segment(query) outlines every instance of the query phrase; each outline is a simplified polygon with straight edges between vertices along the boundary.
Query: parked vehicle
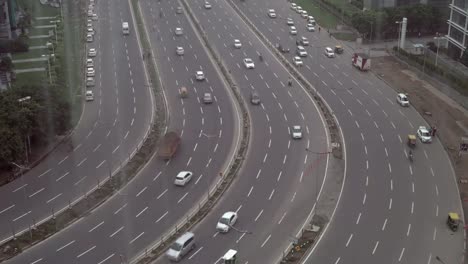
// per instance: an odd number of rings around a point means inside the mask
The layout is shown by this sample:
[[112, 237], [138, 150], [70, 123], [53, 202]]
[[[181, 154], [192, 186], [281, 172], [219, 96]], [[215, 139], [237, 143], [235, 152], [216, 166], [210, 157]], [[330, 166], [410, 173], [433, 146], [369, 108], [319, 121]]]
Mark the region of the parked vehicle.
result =
[[158, 154], [159, 154], [159, 157], [164, 158], [162, 159], [168, 160], [173, 157], [174, 153], [175, 154], [180, 143], [180, 139], [179, 135], [175, 132], [169, 132], [164, 135], [164, 136], [161, 142], [161, 143]]
[[366, 71], [370, 69], [371, 65], [371, 61], [370, 57], [363, 53], [355, 53], [352, 58], [352, 64], [356, 67], [362, 71]]

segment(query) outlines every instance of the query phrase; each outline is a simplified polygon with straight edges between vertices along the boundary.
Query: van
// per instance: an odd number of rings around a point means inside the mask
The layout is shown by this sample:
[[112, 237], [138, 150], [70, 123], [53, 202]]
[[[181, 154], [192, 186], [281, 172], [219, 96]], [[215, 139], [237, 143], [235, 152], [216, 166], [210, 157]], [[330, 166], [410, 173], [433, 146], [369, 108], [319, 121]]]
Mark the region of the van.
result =
[[170, 247], [166, 253], [166, 255], [170, 260], [178, 262], [179, 261], [189, 252], [195, 247], [194, 234], [190, 232], [186, 232], [186, 233], [179, 237]]
[[129, 26], [128, 22], [123, 22], [122, 25], [122, 30], [124, 35], [129, 35]]

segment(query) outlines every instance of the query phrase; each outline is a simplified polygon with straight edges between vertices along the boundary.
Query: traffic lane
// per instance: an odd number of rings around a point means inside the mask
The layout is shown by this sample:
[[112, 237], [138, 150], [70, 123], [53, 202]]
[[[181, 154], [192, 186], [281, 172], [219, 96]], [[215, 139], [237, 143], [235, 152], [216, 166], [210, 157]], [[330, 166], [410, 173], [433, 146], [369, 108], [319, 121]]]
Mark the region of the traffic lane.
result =
[[[73, 195], [69, 196], [69, 192], [64, 195], [62, 197], [63, 193], [53, 191], [54, 189], [59, 191], [62, 190], [63, 184], [59, 185], [50, 185], [49, 188], [47, 197], [46, 195], [47, 203], [54, 201], [53, 200], [57, 203], [57, 201], [62, 200], [62, 206], [66, 204], [68, 200], [69, 201], [73, 200], [78, 196], [80, 196], [84, 193], [78, 193], [78, 195], [76, 196]], [[68, 164], [64, 163], [70, 167], [70, 165], [75, 165], [78, 159], [78, 164], [81, 166], [88, 159], [80, 158], [76, 158], [76, 160], [73, 156], [67, 155], [62, 159], [62, 160], [57, 163], [60, 164], [68, 161]], [[56, 181], [61, 181], [61, 183], [63, 183], [62, 179], [67, 179], [66, 176], [70, 174], [69, 170], [66, 172], [60, 172], [56, 173], [58, 174]], [[33, 219], [40, 219], [44, 216], [40, 216], [32, 214]], [[101, 160], [103, 161], [99, 161], [98, 160], [99, 164], [95, 164], [95, 166], [100, 167], [105, 160]], [[51, 208], [51, 210], [44, 210], [48, 215], [50, 211], [54, 210], [54, 208]], [[41, 202], [41, 203], [45, 201], [36, 198], [35, 201]], [[95, 185], [96, 183], [93, 179], [91, 186]], [[137, 137], [132, 137], [135, 139], [141, 140], [141, 139]], [[104, 173], [104, 177], [107, 177], [107, 173]], [[106, 139], [109, 135], [109, 131], [106, 136]], [[30, 195], [36, 194], [36, 190], [35, 192]], [[56, 199], [60, 197], [58, 196], [62, 196], [60, 199]], [[117, 148], [113, 147], [114, 151]], [[41, 187], [39, 190], [43, 190]], [[109, 168], [109, 170], [114, 170]], [[61, 206], [59, 205], [61, 204], [57, 205], [55, 206]], [[55, 207], [56, 211], [57, 207]], [[80, 146], [81, 148], [81, 145], [77, 145]], [[88, 136], [90, 135], [89, 133]], [[132, 145], [134, 144], [129, 144]]]
[[[289, 229], [278, 236], [277, 232], [269, 233], [273, 229], [278, 229], [278, 225], [283, 225], [287, 224], [295, 229], [298, 225], [302, 225], [310, 210], [304, 210], [302, 203], [307, 203], [312, 207], [309, 197], [310, 188], [310, 184], [318, 181], [313, 177], [304, 176], [294, 172], [293, 177], [286, 175], [278, 175], [278, 179], [280, 186], [289, 185], [285, 188], [275, 189], [276, 192], [266, 192], [260, 193], [250, 189], [246, 197], [242, 198], [239, 205], [237, 203], [238, 198], [233, 199], [225, 198], [231, 196], [230, 191], [237, 188], [231, 188], [223, 199], [221, 208], [217, 208], [214, 213], [209, 215], [202, 226], [196, 227], [195, 231], [197, 238], [197, 245], [196, 256], [188, 256], [187, 260], [201, 261], [200, 257], [204, 263], [215, 262], [225, 252], [230, 248], [241, 250], [244, 261], [258, 254], [259, 249], [264, 248], [271, 251], [271, 247], [275, 248], [284, 248], [288, 241], [283, 240], [285, 236], [292, 236], [293, 234], [289, 233]], [[229, 210], [238, 212], [240, 217], [238, 222], [235, 226], [238, 231], [232, 229], [229, 234], [220, 234], [216, 232], [215, 227], [217, 220], [224, 212]], [[265, 208], [258, 208], [258, 201], [262, 199], [269, 201]], [[317, 164], [314, 168], [316, 174], [322, 175], [324, 171], [323, 165], [321, 169]], [[259, 234], [254, 226], [262, 226], [265, 231]], [[271, 263], [278, 256], [270, 255], [272, 261], [262, 260]], [[285, 166], [296, 166], [299, 161], [294, 164], [290, 162]], [[296, 209], [290, 210], [292, 205], [295, 205]], [[250, 199], [257, 201], [254, 203], [249, 202]], [[199, 241], [211, 241], [207, 244]], [[298, 214], [296, 210], [302, 209]], [[252, 246], [246, 247], [246, 243]], [[300, 205], [296, 204], [301, 200]], [[165, 261], [162, 257], [160, 261]], [[265, 226], [271, 226], [266, 229]], [[201, 247], [203, 250], [198, 251]], [[258, 239], [252, 239], [254, 237]]]
[[[124, 214], [127, 216], [122, 216], [122, 220], [128, 220], [128, 215], [130, 215], [137, 212], [134, 209], [132, 213], [126, 211], [132, 209], [131, 205], [123, 206], [116, 210], [113, 208], [115, 210], [114, 213], [122, 211], [122, 214]], [[117, 220], [115, 215], [110, 213], [111, 212], [105, 212], [101, 219], [104, 219], [107, 214], [107, 216], [112, 215], [113, 220]], [[73, 230], [75, 230], [77, 234], [76, 236], [80, 237], [80, 232], [81, 234], [83, 229], [79, 228], [73, 228]], [[164, 199], [166, 191], [163, 191], [159, 194], [157, 199]], [[166, 203], [167, 205], [172, 206], [177, 202], [173, 199]], [[98, 235], [94, 234], [91, 236], [95, 238], [98, 237], [105, 237], [105, 235]], [[103, 228], [109, 225], [102, 225], [102, 227], [100, 227], [100, 230], [105, 231], [108, 229]], [[146, 188], [142, 188], [137, 194], [137, 197], [141, 195], [142, 190], [146, 190]], [[52, 240], [48, 240], [47, 242], [52, 241], [49, 243], [55, 243], [56, 239]], [[188, 208], [184, 208], [180, 211], [185, 212], [189, 209]], [[204, 185], [201, 189], [203, 189], [202, 193], [206, 192]], [[208, 173], [208, 178], [210, 174], [212, 175], [216, 175], [216, 173]], [[172, 180], [170, 180], [168, 184], [172, 184]], [[176, 221], [171, 221], [170, 225], [171, 225]], [[68, 237], [65, 237], [64, 241], [67, 241]], [[142, 210], [138, 212], [143, 212], [144, 213], [147, 212]], [[84, 244], [82, 243], [78, 243], [78, 241], [76, 245], [81, 244], [79, 245]], [[44, 252], [47, 250], [40, 250], [40, 252]], [[49, 250], [46, 252], [53, 252], [53, 250]], [[164, 175], [159, 178], [164, 179]], [[58, 242], [57, 245], [58, 246], [62, 243]], [[90, 243], [83, 243], [86, 245], [89, 245]], [[122, 193], [126, 193], [125, 189]], [[131, 194], [127, 194], [129, 195], [128, 197], [132, 196]], [[81, 223], [79, 224], [84, 223], [84, 219]], [[21, 260], [20, 259], [20, 262], [16, 262], [21, 264]], [[115, 200], [109, 200], [112, 202]], [[148, 210], [149, 213], [152, 210]], [[120, 228], [115, 231], [113, 232], [115, 232], [120, 229]], [[179, 203], [181, 200], [180, 199], [179, 197]], [[119, 232], [123, 230], [122, 228]], [[100, 211], [101, 209], [102, 208], [98, 209]], [[157, 217], [161, 217], [160, 215]], [[88, 221], [90, 220], [86, 220], [86, 222]], [[47, 243], [43, 243], [41, 244], [45, 244]], [[35, 257], [31, 257], [31, 259], [33, 258]], [[99, 225], [98, 223], [96, 226]], [[62, 233], [61, 231], [60, 236]], [[111, 222], [113, 221], [108, 221]], [[50, 256], [53, 257], [55, 256]]]

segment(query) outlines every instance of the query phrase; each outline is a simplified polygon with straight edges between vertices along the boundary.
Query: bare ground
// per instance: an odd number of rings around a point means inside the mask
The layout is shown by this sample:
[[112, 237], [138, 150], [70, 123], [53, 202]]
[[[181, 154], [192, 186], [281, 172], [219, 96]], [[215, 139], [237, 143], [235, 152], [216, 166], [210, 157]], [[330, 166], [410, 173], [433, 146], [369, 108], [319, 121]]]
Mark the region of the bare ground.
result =
[[[430, 125], [437, 126], [437, 136], [447, 150], [453, 165], [459, 185], [458, 184], [461, 198], [463, 202], [468, 196], [468, 185], [466, 181], [468, 178], [468, 155], [463, 155], [460, 157], [458, 152], [460, 141], [462, 136], [468, 136], [468, 111], [440, 92], [434, 86], [434, 82], [423, 80], [413, 71], [406, 66], [390, 56], [384, 57], [372, 58], [372, 71], [398, 92], [403, 92], [408, 94], [412, 105], [426, 120]], [[465, 223], [468, 223], [467, 217], [468, 213], [468, 203], [463, 203], [463, 208], [465, 212]]]

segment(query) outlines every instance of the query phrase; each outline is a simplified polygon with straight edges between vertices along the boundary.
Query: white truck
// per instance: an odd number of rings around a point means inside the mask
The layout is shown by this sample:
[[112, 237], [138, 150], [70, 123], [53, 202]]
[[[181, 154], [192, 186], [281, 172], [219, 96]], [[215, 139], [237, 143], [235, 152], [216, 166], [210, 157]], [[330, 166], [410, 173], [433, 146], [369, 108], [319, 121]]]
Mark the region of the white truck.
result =
[[366, 71], [370, 69], [371, 65], [371, 61], [370, 57], [363, 53], [354, 53], [352, 59], [352, 64], [356, 67], [362, 71]]

